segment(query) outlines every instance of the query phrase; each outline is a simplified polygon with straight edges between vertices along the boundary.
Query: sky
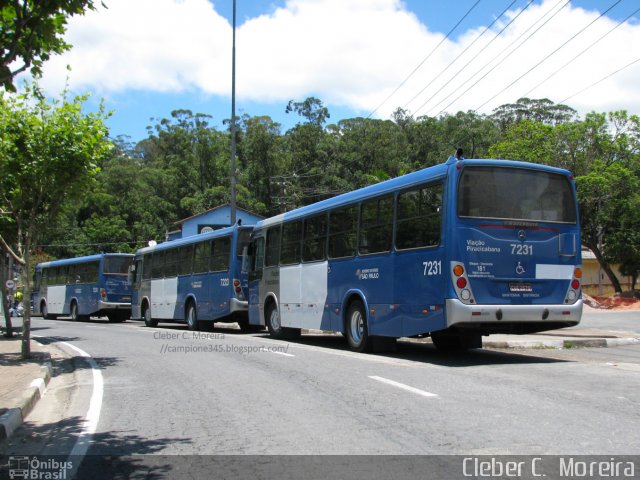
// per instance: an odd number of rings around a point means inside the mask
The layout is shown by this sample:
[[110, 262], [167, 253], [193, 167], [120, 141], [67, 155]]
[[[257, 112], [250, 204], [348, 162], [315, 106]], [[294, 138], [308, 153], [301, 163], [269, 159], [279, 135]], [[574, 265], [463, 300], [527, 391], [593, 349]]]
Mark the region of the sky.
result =
[[[301, 120], [295, 113], [284, 113], [289, 100], [302, 101], [311, 95], [321, 100], [330, 112], [329, 124], [355, 117], [388, 119], [399, 106], [415, 117], [472, 110], [485, 115], [497, 107], [522, 97], [545, 98], [574, 107], [580, 114], [621, 110], [640, 115], [640, 1], [628, 0], [236, 0], [236, 115], [269, 116], [281, 125], [282, 134]], [[69, 52], [51, 58], [45, 65], [41, 86], [53, 97], [59, 96], [67, 84], [71, 93], [92, 95], [87, 107], [94, 108], [101, 100], [113, 114], [107, 121], [112, 139], [122, 135], [135, 142], [148, 137], [147, 129], [179, 108], [210, 115], [212, 125], [220, 129], [231, 116], [232, 0], [104, 0], [95, 11], [70, 19], [65, 39], [74, 46]]]

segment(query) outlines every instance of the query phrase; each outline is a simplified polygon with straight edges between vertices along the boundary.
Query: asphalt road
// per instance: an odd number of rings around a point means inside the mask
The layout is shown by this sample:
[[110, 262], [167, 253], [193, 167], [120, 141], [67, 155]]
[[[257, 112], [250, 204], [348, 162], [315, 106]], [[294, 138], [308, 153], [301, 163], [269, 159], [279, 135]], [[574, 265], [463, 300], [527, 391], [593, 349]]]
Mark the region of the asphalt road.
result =
[[[147, 328], [137, 321], [113, 325], [100, 320], [82, 323], [33, 319], [33, 334], [61, 356], [54, 356], [55, 375], [45, 396], [10, 443], [0, 446], [0, 455], [68, 454], [84, 441], [87, 454], [100, 459], [94, 469], [104, 470], [103, 457], [128, 458], [125, 470], [160, 457], [136, 457], [140, 455], [184, 456], [196, 455], [636, 455], [640, 439], [640, 346], [576, 350], [476, 351], [451, 356], [439, 352], [429, 345], [400, 342], [397, 353], [370, 355], [351, 353], [340, 335], [305, 335], [300, 342], [278, 342], [263, 334], [242, 334], [234, 328], [218, 328], [212, 333], [188, 332], [184, 327], [165, 324], [160, 328]], [[94, 368], [71, 345], [91, 355], [104, 385], [96, 415]], [[600, 323], [617, 321], [614, 313], [586, 314], [583, 326], [601, 328]], [[624, 331], [637, 331], [636, 313], [619, 316]], [[165, 473], [175, 468], [176, 456], [147, 471]], [[95, 431], [87, 427], [86, 412], [92, 408]]]

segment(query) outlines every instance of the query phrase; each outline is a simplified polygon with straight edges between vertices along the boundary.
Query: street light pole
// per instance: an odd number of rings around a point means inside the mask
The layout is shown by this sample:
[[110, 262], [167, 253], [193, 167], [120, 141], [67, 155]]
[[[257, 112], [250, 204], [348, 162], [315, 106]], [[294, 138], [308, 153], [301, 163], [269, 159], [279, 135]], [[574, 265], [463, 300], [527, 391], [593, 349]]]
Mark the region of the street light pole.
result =
[[230, 224], [233, 225], [236, 223], [236, 124], [235, 101], [235, 63], [236, 23], [236, 0], [233, 0], [233, 11], [232, 20], [233, 24], [232, 55], [232, 98], [231, 129], [231, 201]]

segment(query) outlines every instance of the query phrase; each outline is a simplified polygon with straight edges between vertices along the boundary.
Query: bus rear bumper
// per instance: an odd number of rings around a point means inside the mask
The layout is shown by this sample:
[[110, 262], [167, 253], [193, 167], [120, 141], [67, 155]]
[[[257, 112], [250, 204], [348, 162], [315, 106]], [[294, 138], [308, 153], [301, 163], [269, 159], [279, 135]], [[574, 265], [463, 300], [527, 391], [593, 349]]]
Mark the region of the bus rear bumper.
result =
[[541, 304], [531, 305], [467, 305], [456, 299], [446, 299], [446, 318], [448, 327], [467, 328], [485, 331], [489, 333], [529, 333], [577, 325], [580, 321], [583, 308], [583, 300], [578, 300], [575, 304], [569, 305], [556, 304], [548, 305]]
[[242, 301], [234, 298], [230, 298], [230, 312], [248, 312], [248, 302], [246, 301]]
[[131, 310], [131, 303], [125, 303], [109, 302], [99, 301], [98, 304], [99, 310], [103, 311], [110, 310]]

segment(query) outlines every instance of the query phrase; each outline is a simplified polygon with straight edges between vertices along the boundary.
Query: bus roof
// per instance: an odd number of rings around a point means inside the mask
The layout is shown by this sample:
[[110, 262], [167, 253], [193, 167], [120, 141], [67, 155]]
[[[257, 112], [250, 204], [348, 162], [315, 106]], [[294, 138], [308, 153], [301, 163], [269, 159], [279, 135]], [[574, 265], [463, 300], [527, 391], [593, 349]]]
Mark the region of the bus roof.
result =
[[54, 260], [47, 262], [38, 263], [35, 268], [45, 268], [75, 264], [89, 262], [94, 261], [98, 261], [105, 257], [132, 257], [135, 255], [128, 253], [100, 253], [102, 254], [97, 254], [86, 256], [77, 257], [65, 259]]
[[450, 167], [455, 164], [468, 165], [507, 166], [542, 170], [567, 175], [571, 175], [568, 171], [554, 167], [526, 162], [509, 160], [487, 159], [458, 160], [454, 157], [450, 157], [447, 162], [368, 186], [302, 207], [257, 222], [256, 229], [268, 227], [282, 222], [286, 220], [291, 220], [322, 212], [345, 205], [353, 204], [365, 199], [377, 196], [403, 188], [408, 188], [447, 176]]
[[168, 241], [152, 246], [144, 247], [137, 250], [136, 255], [144, 254], [156, 251], [161, 251], [179, 247], [179, 246], [191, 244], [206, 240], [220, 237], [230, 235], [236, 230], [246, 230], [253, 231], [253, 225], [235, 225], [233, 226], [227, 227], [208, 232], [190, 236], [184, 238]]

